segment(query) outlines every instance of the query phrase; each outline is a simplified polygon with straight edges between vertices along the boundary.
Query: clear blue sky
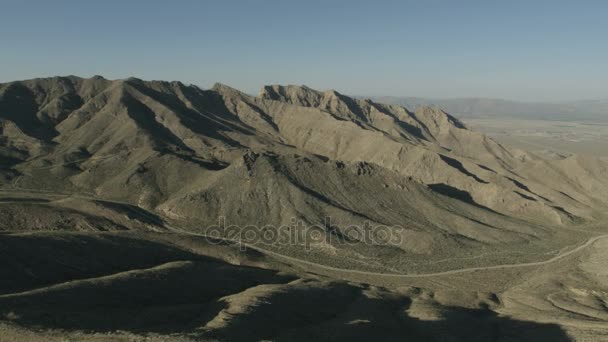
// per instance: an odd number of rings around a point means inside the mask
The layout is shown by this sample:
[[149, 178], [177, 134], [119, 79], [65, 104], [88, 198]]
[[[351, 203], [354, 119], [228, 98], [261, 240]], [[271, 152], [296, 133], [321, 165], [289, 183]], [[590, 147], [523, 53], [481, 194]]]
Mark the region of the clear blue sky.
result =
[[524, 100], [564, 100], [608, 97], [608, 1], [467, 1], [445, 0], [393, 1], [283, 0], [233, 1], [229, 0], [197, 1], [134, 1], [0, 0], [0, 82], [46, 76], [75, 74], [81, 76], [103, 75], [108, 78], [139, 77], [145, 79], [179, 80], [207, 87], [218, 81], [254, 94], [264, 83], [303, 84], [322, 89], [333, 88], [347, 94], [439, 97], [488, 97]]

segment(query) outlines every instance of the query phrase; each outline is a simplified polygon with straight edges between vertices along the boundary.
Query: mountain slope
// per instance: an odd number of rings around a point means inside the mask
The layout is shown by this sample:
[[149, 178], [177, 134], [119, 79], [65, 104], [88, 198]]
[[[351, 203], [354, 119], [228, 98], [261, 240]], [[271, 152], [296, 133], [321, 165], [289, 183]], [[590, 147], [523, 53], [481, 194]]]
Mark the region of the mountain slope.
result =
[[[273, 246], [287, 253], [320, 260], [328, 256], [348, 265], [364, 262], [357, 267], [411, 269], [426, 259], [476, 255], [488, 249], [510, 253], [524, 247], [545, 252], [566, 242], [563, 227], [598, 218], [608, 202], [608, 167], [604, 161], [579, 157], [548, 161], [527, 152], [507, 148], [479, 133], [468, 130], [461, 122], [439, 109], [424, 107], [412, 112], [405, 108], [350, 98], [335, 91], [319, 92], [303, 86], [266, 86], [254, 97], [219, 83], [208, 91], [177, 82], [147, 81], [132, 79], [111, 81], [100, 78], [58, 77], [0, 84], [0, 118], [2, 130], [0, 170], [4, 188], [16, 191], [27, 189], [74, 193], [125, 202], [154, 211], [190, 229], [204, 232], [224, 218], [231, 224], [280, 227], [295, 221], [320, 228], [324, 234], [352, 240], [350, 244], [327, 241], [316, 243], [310, 254], [299, 246]], [[398, 242], [377, 246], [345, 233], [354, 225], [360, 235], [379, 225], [393, 227], [390, 233], [399, 236]]]

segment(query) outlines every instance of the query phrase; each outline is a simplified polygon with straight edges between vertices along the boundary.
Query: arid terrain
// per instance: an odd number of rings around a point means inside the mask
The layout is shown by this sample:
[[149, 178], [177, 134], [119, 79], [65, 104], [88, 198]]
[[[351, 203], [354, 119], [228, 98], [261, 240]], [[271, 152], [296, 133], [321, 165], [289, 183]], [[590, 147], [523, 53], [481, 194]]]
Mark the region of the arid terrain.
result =
[[545, 154], [550, 159], [554, 153], [567, 155], [571, 153], [604, 157], [608, 157], [608, 100], [597, 100], [544, 103], [540, 102], [520, 102], [497, 99], [469, 98], [453, 99], [434, 99], [407, 97], [373, 97], [377, 102], [416, 108], [423, 106], [439, 107], [464, 121], [470, 128], [484, 133], [504, 144], [514, 147]]
[[472, 128], [483, 132], [502, 143], [519, 148], [542, 153], [549, 157], [554, 154], [578, 154], [598, 156], [604, 158], [608, 158], [608, 122], [588, 122], [514, 119], [466, 119], [465, 122]]
[[[0, 341], [76, 340], [279, 341], [608, 341], [608, 161], [601, 144], [606, 143], [602, 125], [533, 121], [525, 129], [515, 121], [460, 119], [436, 107], [419, 106], [416, 110], [299, 86], [268, 85], [255, 97], [219, 83], [207, 90], [177, 82], [68, 77], [36, 79], [0, 84], [0, 249], [4, 267], [0, 268]], [[580, 143], [559, 145], [558, 140]]]

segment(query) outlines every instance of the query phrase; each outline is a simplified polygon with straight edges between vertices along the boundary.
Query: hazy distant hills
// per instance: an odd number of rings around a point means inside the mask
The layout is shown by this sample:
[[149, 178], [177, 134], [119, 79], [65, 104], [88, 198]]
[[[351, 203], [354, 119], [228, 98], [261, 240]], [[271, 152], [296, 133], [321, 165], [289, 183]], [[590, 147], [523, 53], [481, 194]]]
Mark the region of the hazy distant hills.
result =
[[476, 98], [446, 99], [436, 99], [412, 97], [401, 97], [384, 96], [371, 98], [377, 102], [404, 106], [410, 108], [415, 108], [421, 106], [438, 106], [444, 110], [462, 118], [509, 118], [555, 120], [564, 120], [608, 121], [608, 100], [593, 100], [556, 103], [530, 102], [521, 102], [498, 99]]

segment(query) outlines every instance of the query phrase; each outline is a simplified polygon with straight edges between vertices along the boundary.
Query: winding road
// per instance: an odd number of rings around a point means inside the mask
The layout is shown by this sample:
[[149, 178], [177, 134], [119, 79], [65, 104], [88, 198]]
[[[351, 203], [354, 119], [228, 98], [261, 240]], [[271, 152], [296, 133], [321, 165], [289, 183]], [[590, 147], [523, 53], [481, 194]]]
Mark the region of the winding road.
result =
[[[220, 240], [226, 242], [239, 244], [248, 248], [273, 257], [284, 260], [297, 265], [306, 265], [334, 272], [346, 274], [354, 274], [378, 277], [403, 278], [404, 279], [446, 276], [481, 271], [506, 269], [517, 268], [541, 266], [553, 263], [576, 253], [590, 246], [601, 239], [608, 238], [608, 233], [590, 238], [582, 244], [572, 249], [563, 252], [547, 260], [534, 262], [474, 267], [430, 273], [411, 274], [389, 273], [373, 272], [340, 268], [325, 265], [285, 255], [254, 245], [233, 239], [213, 237], [202, 233], [196, 233], [173, 227], [165, 223], [164, 228], [173, 233], [207, 238], [207, 239]], [[21, 194], [36, 194], [44, 196], [68, 196], [87, 200], [100, 201], [126, 206], [140, 208], [140, 213], [144, 213], [150, 217], [156, 219], [157, 215], [149, 212], [145, 209], [126, 202], [116, 201], [85, 195], [42, 191], [30, 189], [18, 189], [12, 190], [0, 189], [0, 193]]]

